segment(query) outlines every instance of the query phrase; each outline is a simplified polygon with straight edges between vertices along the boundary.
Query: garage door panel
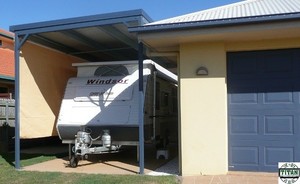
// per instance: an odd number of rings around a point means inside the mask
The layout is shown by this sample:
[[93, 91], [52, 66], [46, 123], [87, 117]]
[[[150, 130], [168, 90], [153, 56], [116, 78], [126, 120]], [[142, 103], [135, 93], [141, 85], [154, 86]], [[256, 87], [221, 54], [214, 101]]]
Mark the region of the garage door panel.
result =
[[[278, 171], [278, 162], [291, 162], [296, 160], [299, 153], [299, 149], [297, 147], [294, 143], [287, 143], [284, 141], [260, 141], [257, 145], [256, 141], [247, 140], [245, 141], [234, 141], [231, 143], [232, 145], [229, 150], [229, 166], [230, 170], [256, 171]], [[255, 145], [257, 146], [245, 146], [248, 145]]]
[[229, 103], [234, 104], [257, 104], [258, 102], [258, 95], [254, 93], [238, 93], [238, 94], [231, 96], [230, 100], [229, 98]]
[[[261, 133], [261, 134], [270, 136], [275, 135], [274, 139], [276, 139], [277, 134], [283, 136], [288, 135], [294, 135], [296, 131], [299, 127], [299, 125], [297, 125], [298, 120], [299, 119], [292, 115], [266, 115], [262, 117], [260, 121], [264, 121], [260, 125], [264, 127], [259, 127], [259, 116], [251, 115], [241, 115], [243, 116], [236, 115], [232, 115], [230, 116], [229, 127], [229, 134], [232, 135], [241, 135], [244, 137], [247, 135], [257, 135]], [[258, 131], [261, 130], [260, 132]]]
[[284, 79], [272, 79], [248, 80], [239, 80], [241, 79], [235, 80], [230, 80], [230, 88], [228, 88], [228, 92], [229, 94], [250, 93], [282, 93], [282, 94], [286, 93], [299, 92], [300, 90], [300, 84], [296, 83], [293, 78], [288, 78]]
[[235, 78], [235, 75], [241, 76], [245, 76], [252, 75], [256, 73], [258, 73], [258, 64], [256, 55], [250, 55], [246, 58], [243, 54], [237, 54], [239, 53], [232, 55], [228, 56], [233, 60], [236, 61], [228, 67], [228, 72], [232, 73], [231, 74], [230, 78], [231, 77]]
[[268, 115], [263, 118], [265, 118], [264, 121], [264, 134], [267, 135], [294, 135], [295, 129], [294, 130], [295, 125], [295, 121], [293, 116], [283, 115], [282, 116], [278, 115]]
[[266, 53], [263, 57], [261, 61], [263, 62], [263, 72], [266, 76], [271, 77], [272, 77], [277, 74], [281, 75], [283, 74], [288, 76], [291, 74], [292, 74], [294, 66], [294, 60], [292, 59], [293, 55], [288, 51], [287, 52], [281, 51], [277, 52], [274, 52]]
[[294, 147], [276, 147], [266, 146], [264, 149], [265, 167], [266, 166], [278, 167], [278, 160], [281, 160], [281, 162], [291, 162], [294, 160], [295, 156], [295, 151]]
[[265, 78], [282, 78], [282, 74], [284, 78], [289, 77], [293, 77], [296, 73], [299, 67], [299, 63], [297, 61], [300, 55], [298, 49], [291, 49], [289, 50], [263, 51], [259, 51], [243, 52], [238, 53], [236, 52], [227, 54], [228, 66], [227, 72], [230, 73], [229, 79], [233, 78], [234, 80], [238, 75], [239, 79], [254, 78], [258, 79]]
[[231, 116], [230, 119], [230, 126], [229, 124], [230, 134], [233, 135], [243, 135], [247, 134], [254, 135], [258, 135], [258, 116], [245, 115], [243, 116]]
[[258, 146], [254, 147], [256, 146], [249, 147], [251, 146], [232, 146], [231, 149], [231, 165], [250, 166], [258, 166], [259, 164], [259, 148]]
[[227, 58], [228, 74], [227, 78], [228, 90], [228, 117], [229, 151], [229, 165], [231, 170], [260, 171], [278, 171], [277, 166], [278, 162], [294, 161], [300, 161], [300, 125], [300, 54], [300, 49], [288, 49], [286, 50], [256, 51], [248, 52], [228, 53]]
[[294, 99], [295, 99], [293, 93], [294, 92], [271, 92], [267, 93], [263, 93], [263, 100], [264, 98], [263, 102], [266, 104], [272, 104], [270, 103], [274, 104], [283, 103], [291, 104], [295, 102]]

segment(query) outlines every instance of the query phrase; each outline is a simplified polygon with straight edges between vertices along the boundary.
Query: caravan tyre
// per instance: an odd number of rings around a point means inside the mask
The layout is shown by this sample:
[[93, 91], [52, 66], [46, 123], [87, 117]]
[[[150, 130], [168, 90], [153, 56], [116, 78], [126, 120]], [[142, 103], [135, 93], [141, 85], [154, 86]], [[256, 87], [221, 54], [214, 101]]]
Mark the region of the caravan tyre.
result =
[[73, 155], [70, 160], [70, 167], [75, 168], [79, 165], [78, 164], [79, 161], [77, 157]]

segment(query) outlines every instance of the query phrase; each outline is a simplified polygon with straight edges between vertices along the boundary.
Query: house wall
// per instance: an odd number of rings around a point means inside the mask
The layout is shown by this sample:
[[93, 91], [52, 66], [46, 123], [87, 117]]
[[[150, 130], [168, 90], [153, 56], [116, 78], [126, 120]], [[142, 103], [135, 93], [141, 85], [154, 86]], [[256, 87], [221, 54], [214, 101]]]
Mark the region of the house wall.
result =
[[52, 136], [56, 136], [57, 132], [55, 127], [56, 119], [58, 115], [61, 101], [63, 97], [64, 91], [68, 78], [76, 76], [76, 68], [71, 67], [71, 63], [82, 62], [78, 59], [65, 54], [32, 44], [27, 42], [21, 49], [20, 58], [20, 138], [36, 138]]
[[[227, 136], [227, 110], [226, 106], [227, 102], [226, 93], [226, 57], [225, 48], [223, 43], [194, 43], [192, 44], [184, 44], [180, 46], [180, 59], [179, 63], [180, 71], [180, 92], [181, 114], [181, 151], [182, 157], [181, 164], [182, 175], [197, 175], [202, 174], [225, 173], [227, 166], [227, 151], [227, 138], [223, 138]], [[196, 69], [202, 65], [208, 68], [209, 75], [204, 77], [196, 76]]]
[[[226, 52], [231, 51], [239, 51], [262, 50], [272, 49], [295, 48], [300, 48], [300, 37], [292, 39], [280, 39], [253, 41], [234, 42], [192, 43], [180, 44], [179, 76], [180, 80], [180, 115], [181, 151], [181, 171], [183, 176], [190, 175], [197, 175], [201, 174], [206, 175], [226, 174], [228, 171], [228, 144], [227, 121], [227, 95], [226, 72]], [[201, 66], [206, 66], [209, 72], [209, 76], [196, 76], [196, 69]]]

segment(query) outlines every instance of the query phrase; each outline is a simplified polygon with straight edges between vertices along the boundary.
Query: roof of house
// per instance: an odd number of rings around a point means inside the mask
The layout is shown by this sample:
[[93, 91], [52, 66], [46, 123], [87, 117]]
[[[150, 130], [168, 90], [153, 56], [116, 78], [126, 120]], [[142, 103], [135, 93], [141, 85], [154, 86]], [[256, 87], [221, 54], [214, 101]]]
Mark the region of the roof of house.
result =
[[148, 24], [147, 25], [167, 24], [174, 23], [186, 22], [199, 21], [205, 21], [209, 20], [226, 19], [244, 17], [262, 16], [271, 15], [282, 14], [286, 14], [300, 12], [300, 0], [248, 0], [240, 2], [223, 6], [196, 12], [189, 14], [172, 18], [159, 21]]
[[14, 34], [8, 31], [2, 30], [4, 29], [0, 29], [0, 38], [2, 36], [3, 37], [10, 38], [8, 39], [13, 39], [14, 38]]
[[240, 2], [218, 7], [188, 14], [176, 17], [158, 21], [147, 24], [138, 28], [131, 29], [131, 31], [137, 31], [137, 32], [158, 30], [165, 29], [169, 29], [184, 28], [200, 26], [222, 25], [227, 24], [243, 23], [278, 20], [300, 18], [300, 0], [246, 0], [241, 2]]

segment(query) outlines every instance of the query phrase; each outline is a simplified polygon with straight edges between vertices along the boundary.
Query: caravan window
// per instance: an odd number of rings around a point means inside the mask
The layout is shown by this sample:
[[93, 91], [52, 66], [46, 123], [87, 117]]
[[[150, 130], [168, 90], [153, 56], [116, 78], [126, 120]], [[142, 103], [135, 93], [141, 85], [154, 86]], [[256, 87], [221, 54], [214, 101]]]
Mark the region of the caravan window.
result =
[[121, 65], [105, 65], [98, 67], [95, 72], [94, 75], [97, 76], [125, 76], [129, 75], [128, 69], [125, 66]]

